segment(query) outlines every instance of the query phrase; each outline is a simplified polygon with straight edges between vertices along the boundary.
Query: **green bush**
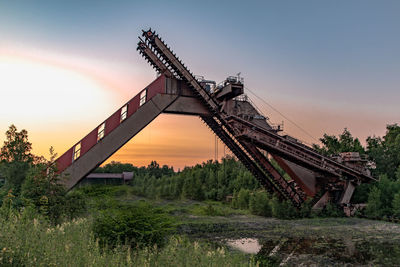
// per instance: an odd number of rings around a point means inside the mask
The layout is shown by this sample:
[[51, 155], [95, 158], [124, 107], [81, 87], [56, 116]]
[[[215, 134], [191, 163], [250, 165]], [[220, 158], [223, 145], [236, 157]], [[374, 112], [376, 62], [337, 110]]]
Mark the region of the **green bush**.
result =
[[192, 242], [185, 238], [173, 237], [169, 239], [164, 247], [139, 250], [133, 250], [128, 246], [118, 245], [114, 248], [103, 249], [96, 240], [92, 232], [91, 220], [83, 218], [65, 222], [57, 226], [52, 226], [40, 215], [35, 213], [35, 209], [27, 208], [21, 213], [13, 211], [8, 218], [0, 215], [0, 266], [10, 267], [31, 266], [97, 266], [101, 267], [116, 266], [256, 266], [255, 262], [242, 253], [232, 253], [226, 250], [204, 243]]
[[65, 217], [70, 220], [84, 215], [87, 211], [87, 199], [83, 193], [78, 191], [70, 191], [66, 196], [66, 200], [64, 212], [65, 213]]
[[393, 200], [392, 207], [393, 205], [393, 212], [392, 210], [393, 216], [397, 217], [395, 218], [400, 218], [400, 192], [396, 194], [395, 193]]
[[268, 193], [264, 191], [257, 191], [259, 192], [255, 192], [250, 196], [249, 205], [250, 212], [253, 214], [262, 216], [269, 217], [272, 215], [272, 211], [269, 203], [270, 199]]
[[247, 189], [242, 188], [237, 194], [234, 194], [234, 199], [233, 197], [232, 205], [234, 208], [243, 209], [248, 209], [249, 207], [250, 191]]
[[318, 216], [323, 217], [341, 217], [345, 216], [345, 215], [342, 208], [335, 204], [331, 203], [327, 203], [323, 209], [318, 213]]
[[197, 204], [191, 211], [194, 215], [207, 216], [226, 216], [230, 215], [232, 210], [229, 209], [232, 209], [228, 207], [224, 207], [222, 204], [218, 203], [213, 204], [209, 203], [205, 205], [201, 205]]
[[270, 203], [272, 212], [272, 216], [281, 219], [290, 219], [298, 217], [297, 211], [293, 204], [287, 200], [288, 201], [279, 201], [277, 197], [274, 196], [271, 200]]
[[369, 218], [379, 218], [383, 216], [381, 198], [381, 192], [379, 188], [375, 187], [373, 187], [368, 197], [368, 204], [366, 208], [365, 213]]
[[153, 207], [147, 203], [142, 202], [132, 206], [120, 206], [113, 208], [104, 209], [98, 213], [94, 220], [93, 227], [94, 236], [99, 239], [101, 245], [114, 247], [119, 244], [126, 244], [132, 247], [141, 247], [157, 245], [161, 246], [164, 242], [168, 234], [170, 234], [174, 229], [174, 224], [172, 218], [160, 209]]
[[21, 197], [25, 202], [25, 206], [33, 205], [41, 214], [47, 218], [54, 224], [58, 224], [62, 221], [66, 205], [66, 191], [63, 186], [59, 184], [56, 176], [56, 172], [54, 168], [49, 167], [50, 164], [45, 163], [43, 164], [39, 164], [31, 167], [23, 184], [21, 190]]
[[94, 198], [101, 198], [99, 199], [110, 197], [118, 197], [125, 196], [130, 192], [131, 188], [131, 187], [124, 185], [114, 186], [116, 185], [85, 185], [73, 191], [78, 191], [80, 192], [87, 197]]

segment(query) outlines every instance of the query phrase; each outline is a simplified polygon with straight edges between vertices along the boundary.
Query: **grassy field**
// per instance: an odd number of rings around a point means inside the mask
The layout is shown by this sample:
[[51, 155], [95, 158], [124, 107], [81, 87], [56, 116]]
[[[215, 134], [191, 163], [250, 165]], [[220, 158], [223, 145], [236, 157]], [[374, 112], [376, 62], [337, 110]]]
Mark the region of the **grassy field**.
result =
[[128, 246], [119, 245], [114, 248], [107, 248], [101, 247], [91, 231], [91, 224], [90, 219], [80, 219], [67, 222], [57, 226], [52, 226], [38, 218], [32, 219], [26, 213], [11, 215], [8, 219], [0, 218], [1, 227], [0, 232], [0, 266], [130, 266], [256, 266], [255, 260], [242, 253], [229, 252], [223, 246], [217, 246], [204, 242], [189, 240], [188, 238], [176, 235], [169, 238], [168, 242], [162, 248], [152, 247], [141, 249], [135, 249]]
[[[282, 220], [251, 215], [248, 210], [232, 209], [228, 203], [207, 201], [148, 199], [133, 195], [129, 185], [82, 190], [88, 198], [88, 214], [83, 218], [66, 222], [55, 227], [37, 217], [32, 217], [27, 208], [21, 213], [13, 213], [8, 219], [0, 217], [0, 266], [280, 266], [397, 266], [400, 261], [400, 224], [356, 218], [315, 218], [291, 220]], [[102, 247], [94, 236], [91, 228], [93, 216], [101, 206], [108, 205], [113, 202], [132, 206], [144, 201], [148, 202], [175, 218], [176, 229], [163, 247], [147, 247], [143, 249], [134, 248], [120, 244], [113, 248]], [[249, 245], [253, 245], [253, 251], [244, 252]], [[233, 244], [240, 244], [234, 248]]]
[[[400, 224], [356, 218], [316, 218], [292, 220], [282, 220], [251, 215], [248, 211], [233, 209], [227, 204], [216, 202], [199, 202], [188, 200], [175, 201], [163, 200], [147, 200], [176, 217], [178, 224], [178, 234], [187, 236], [192, 240], [198, 240], [210, 242], [226, 246], [227, 240], [240, 240], [246, 238], [256, 239], [261, 248], [256, 257], [272, 265], [284, 262], [287, 266], [310, 265], [348, 266], [357, 265], [370, 265], [397, 266], [400, 261]], [[123, 195], [118, 197], [119, 201], [128, 202], [144, 201], [142, 198], [129, 194], [129, 190]]]

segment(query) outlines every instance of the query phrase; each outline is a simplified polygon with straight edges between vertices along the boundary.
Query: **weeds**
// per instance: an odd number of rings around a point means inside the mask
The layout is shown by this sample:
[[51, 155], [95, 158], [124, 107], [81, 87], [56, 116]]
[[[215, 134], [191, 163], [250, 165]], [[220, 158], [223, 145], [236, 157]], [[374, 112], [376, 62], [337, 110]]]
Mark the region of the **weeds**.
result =
[[7, 266], [245, 266], [255, 266], [255, 262], [243, 254], [229, 252], [222, 248], [216, 248], [204, 243], [192, 242], [186, 238], [178, 237], [171, 237], [164, 247], [160, 248], [156, 246], [140, 249], [133, 248], [129, 246], [117, 245], [113, 248], [101, 247], [91, 231], [91, 220], [86, 218], [69, 221], [57, 226], [52, 226], [45, 220], [39, 217], [31, 210], [25, 210], [24, 212], [11, 214], [8, 219], [1, 217], [0, 222], [2, 226], [0, 232], [0, 266]]

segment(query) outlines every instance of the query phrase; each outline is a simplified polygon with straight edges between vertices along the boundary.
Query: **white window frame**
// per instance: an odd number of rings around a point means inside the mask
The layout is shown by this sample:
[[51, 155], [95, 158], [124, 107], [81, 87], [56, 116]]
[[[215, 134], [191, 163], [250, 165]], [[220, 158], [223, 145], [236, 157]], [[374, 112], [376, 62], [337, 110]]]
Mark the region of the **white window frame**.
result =
[[81, 153], [80, 154], [81, 150], [81, 142], [80, 142], [74, 146], [73, 157], [73, 161], [77, 160], [80, 157]]
[[127, 117], [128, 109], [128, 105], [124, 105], [121, 109], [120, 116], [120, 122], [124, 121]]
[[147, 89], [144, 89], [140, 94], [140, 99], [139, 106], [141, 106], [146, 103], [147, 93]]
[[104, 138], [105, 132], [105, 122], [103, 123], [98, 127], [97, 142], [98, 142], [102, 139]]

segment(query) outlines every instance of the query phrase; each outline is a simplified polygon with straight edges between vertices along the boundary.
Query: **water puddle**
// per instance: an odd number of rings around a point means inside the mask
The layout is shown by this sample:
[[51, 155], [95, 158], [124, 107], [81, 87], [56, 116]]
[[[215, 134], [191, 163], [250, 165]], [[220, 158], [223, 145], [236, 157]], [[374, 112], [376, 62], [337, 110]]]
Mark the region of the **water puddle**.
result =
[[227, 245], [231, 247], [239, 250], [245, 253], [252, 254], [256, 254], [261, 250], [262, 246], [259, 244], [258, 239], [252, 238], [240, 238], [242, 239], [228, 240], [226, 241]]

